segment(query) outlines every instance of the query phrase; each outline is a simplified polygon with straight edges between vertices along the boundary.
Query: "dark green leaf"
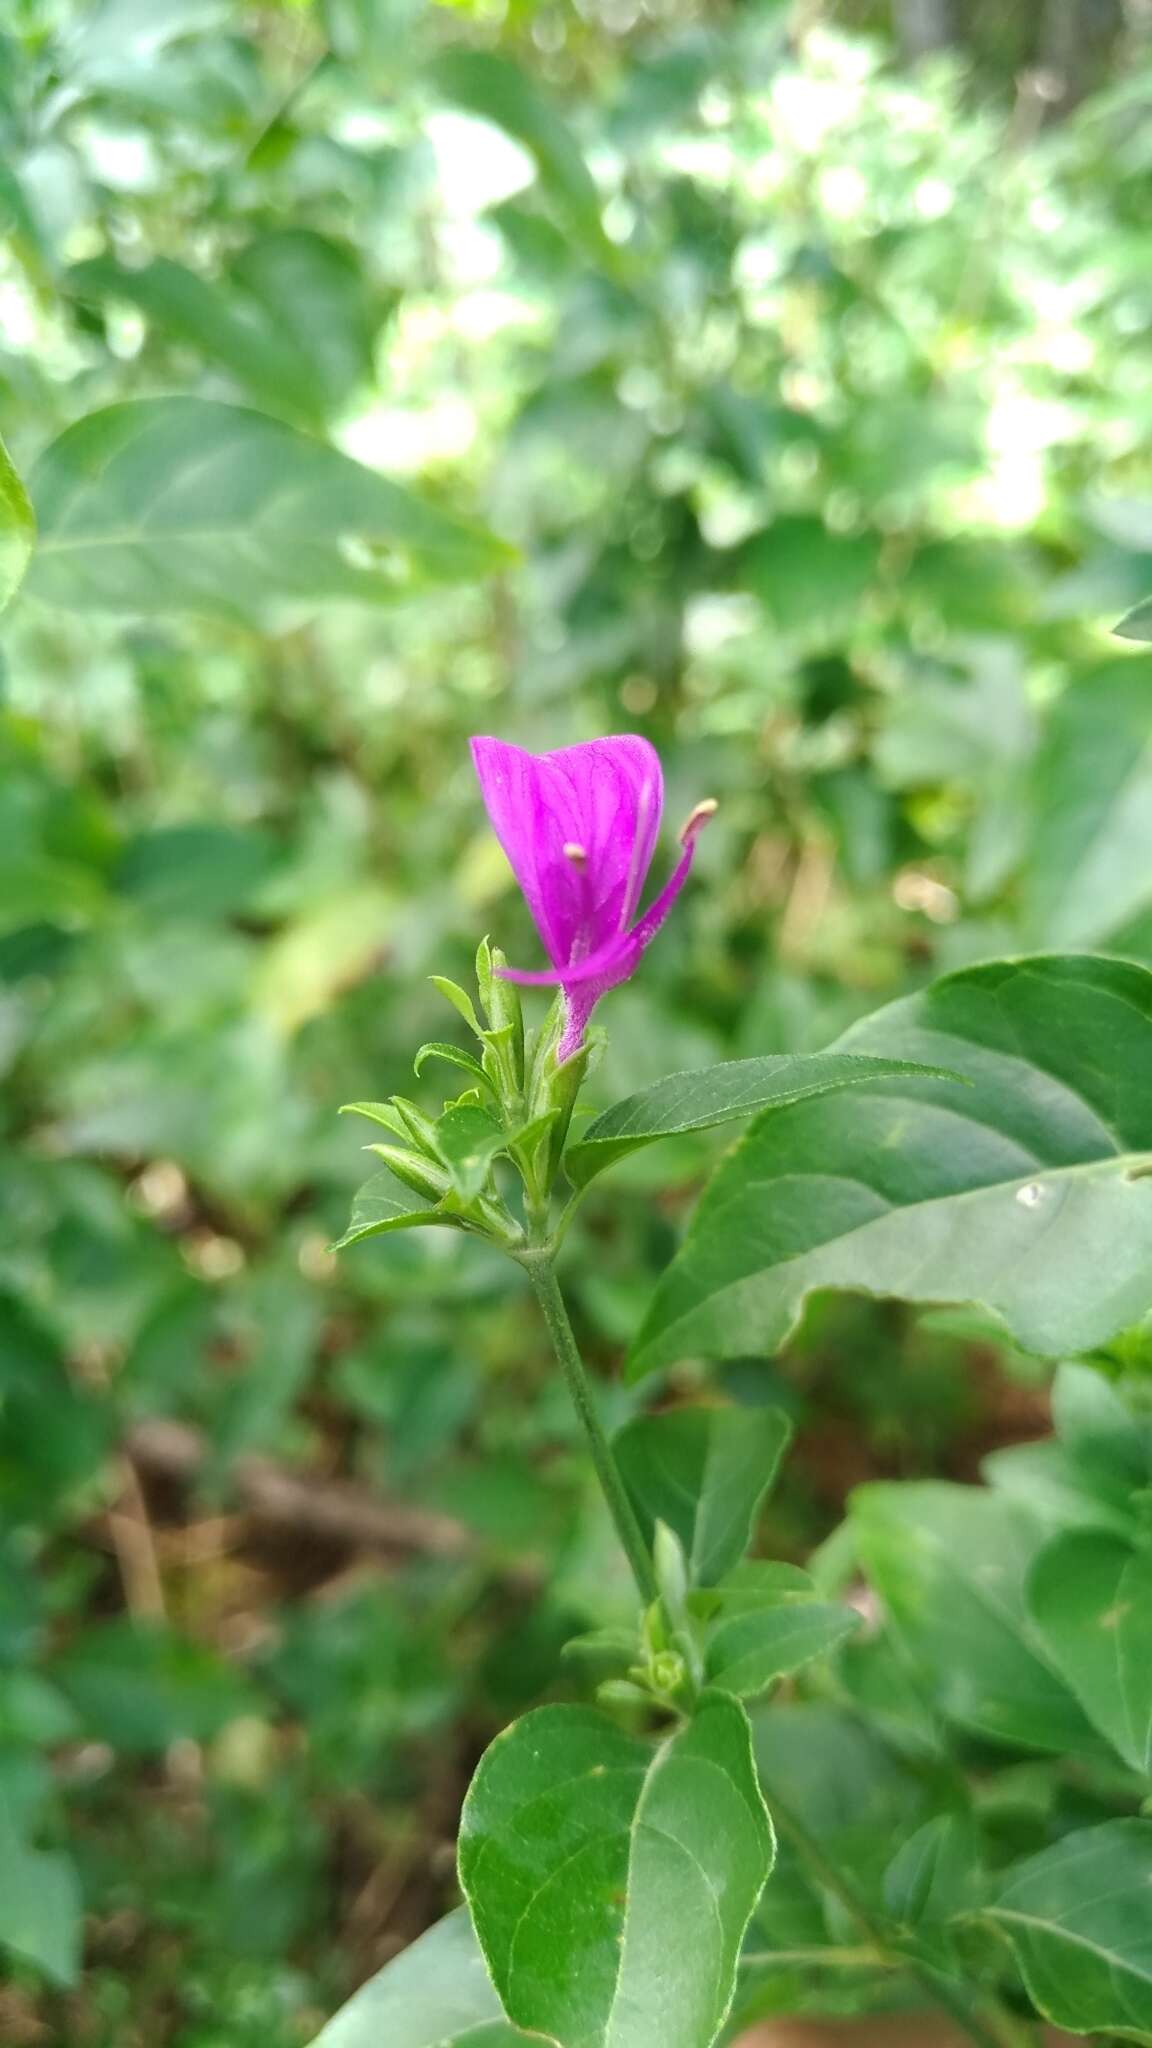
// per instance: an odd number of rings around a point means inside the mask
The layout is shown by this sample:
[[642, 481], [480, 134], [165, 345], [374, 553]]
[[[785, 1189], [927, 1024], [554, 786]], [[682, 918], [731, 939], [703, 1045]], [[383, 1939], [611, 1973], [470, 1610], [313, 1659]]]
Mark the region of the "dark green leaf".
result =
[[595, 1119], [566, 1154], [565, 1167], [571, 1181], [579, 1188], [619, 1159], [663, 1137], [707, 1129], [772, 1106], [779, 1107], [889, 1076], [916, 1072], [907, 1063], [832, 1055], [773, 1055], [721, 1063], [713, 1067], [671, 1075], [650, 1088], [621, 1101]]
[[1057, 1369], [1052, 1392], [1053, 1423], [1060, 1442], [1078, 1467], [1109, 1488], [1141, 1489], [1152, 1483], [1152, 1415], [1135, 1415], [1101, 1371], [1079, 1364], [1066, 1362]]
[[545, 1706], [504, 1732], [483, 1758], [464, 1806], [460, 1850], [461, 1879], [496, 1987], [513, 2021], [567, 2048], [604, 2048], [627, 2041], [630, 2048], [710, 2048], [731, 2002], [740, 1943], [773, 1857], [772, 1832], [755, 1780], [747, 1719], [736, 1701], [706, 1692], [692, 1718], [655, 1750], [589, 1709]]
[[30, 588], [47, 602], [75, 609], [154, 615], [187, 610], [252, 624], [299, 616], [323, 598], [379, 603], [394, 595], [398, 567], [447, 577], [476, 575], [500, 563], [505, 553], [489, 535], [457, 524], [395, 484], [279, 421], [245, 409], [195, 398], [133, 400], [90, 415], [66, 431], [38, 461], [30, 482], [42, 532]]
[[1071, 1531], [1053, 1540], [1038, 1556], [1028, 1583], [1028, 1608], [1045, 1650], [1092, 1721], [1134, 1770], [1152, 1777], [1152, 1556], [1103, 1533]]
[[1030, 1992], [1040, 2011], [1056, 2024], [1077, 2033], [1103, 2033], [1147, 2043], [1152, 2032], [1152, 1820], [1118, 1820], [1075, 1833], [1016, 1869], [991, 1909], [991, 1916], [1013, 1942]]
[[178, 1739], [207, 1741], [227, 1723], [252, 1711], [255, 1699], [244, 1678], [220, 1657], [162, 1625], [130, 1622], [126, 1618], [90, 1629], [59, 1659], [51, 1674], [93, 1736], [128, 1752], [160, 1753]]
[[694, 1583], [708, 1586], [722, 1578], [743, 1556], [752, 1535], [756, 1513], [773, 1480], [791, 1431], [786, 1417], [774, 1409], [712, 1408], [700, 1406], [635, 1418], [616, 1435], [613, 1446], [617, 1461], [650, 1542], [658, 1521], [664, 1522], [681, 1540]]
[[994, 1313], [1024, 1347], [1051, 1354], [1091, 1348], [1137, 1321], [1152, 1302], [1152, 1078], [1152, 972], [1133, 964], [1089, 957], [1042, 957], [969, 968], [859, 1024], [840, 1042], [845, 1051], [932, 1060], [968, 1077], [967, 1090], [927, 1079], [893, 1079], [763, 1115], [717, 1172], [639, 1335], [632, 1362], [635, 1376], [687, 1355], [729, 1356], [772, 1350], [784, 1339], [814, 1289], [844, 1288], [924, 1302], [977, 1304]]

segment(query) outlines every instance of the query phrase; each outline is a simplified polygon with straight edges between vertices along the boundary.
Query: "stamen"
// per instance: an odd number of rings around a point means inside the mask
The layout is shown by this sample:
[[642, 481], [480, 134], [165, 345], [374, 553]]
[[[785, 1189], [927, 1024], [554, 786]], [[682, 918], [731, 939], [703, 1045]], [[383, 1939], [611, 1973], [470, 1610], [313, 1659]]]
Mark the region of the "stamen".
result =
[[562, 849], [563, 856], [580, 870], [587, 866], [587, 852], [584, 846], [577, 842], [568, 842], [563, 844]]
[[701, 801], [694, 808], [682, 829], [679, 836], [681, 845], [689, 845], [702, 827], [718, 810], [718, 801], [710, 798]]

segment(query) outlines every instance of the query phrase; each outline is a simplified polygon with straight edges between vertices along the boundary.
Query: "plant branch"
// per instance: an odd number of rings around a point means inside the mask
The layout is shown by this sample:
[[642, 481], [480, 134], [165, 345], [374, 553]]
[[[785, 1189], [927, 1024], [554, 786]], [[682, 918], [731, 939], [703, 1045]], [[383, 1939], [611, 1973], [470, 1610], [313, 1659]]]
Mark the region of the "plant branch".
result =
[[540, 1250], [520, 1255], [520, 1262], [528, 1273], [579, 1418], [586, 1434], [597, 1477], [645, 1607], [658, 1600], [659, 1592], [651, 1555], [596, 1411], [591, 1384], [580, 1355], [550, 1255]]
[[978, 2048], [1020, 2048], [1026, 2037], [1015, 2020], [983, 1993], [970, 1994], [893, 1939], [891, 1932], [791, 1807], [760, 1774], [763, 1792], [782, 1833], [787, 1835], [815, 1878], [838, 1899], [881, 1958], [906, 1970], [933, 2004], [947, 2013]]

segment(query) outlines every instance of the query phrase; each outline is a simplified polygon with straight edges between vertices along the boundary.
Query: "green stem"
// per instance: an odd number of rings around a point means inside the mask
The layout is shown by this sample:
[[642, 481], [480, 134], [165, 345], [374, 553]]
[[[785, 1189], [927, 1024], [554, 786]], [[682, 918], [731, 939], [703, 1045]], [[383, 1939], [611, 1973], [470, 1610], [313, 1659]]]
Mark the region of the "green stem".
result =
[[651, 1555], [596, 1411], [591, 1384], [579, 1352], [550, 1255], [541, 1249], [522, 1254], [520, 1261], [527, 1270], [578, 1415], [586, 1435], [597, 1477], [645, 1607], [660, 1597]]
[[916, 1981], [932, 2004], [946, 2012], [978, 2048], [1018, 2048], [1028, 2038], [1013, 2017], [1000, 2009], [998, 2002], [981, 1993], [968, 1994], [915, 1955], [907, 1953], [850, 1882], [797, 1815], [760, 1774], [765, 1798], [782, 1832], [788, 1836], [818, 1882], [835, 1895], [877, 1952], [902, 1968]]

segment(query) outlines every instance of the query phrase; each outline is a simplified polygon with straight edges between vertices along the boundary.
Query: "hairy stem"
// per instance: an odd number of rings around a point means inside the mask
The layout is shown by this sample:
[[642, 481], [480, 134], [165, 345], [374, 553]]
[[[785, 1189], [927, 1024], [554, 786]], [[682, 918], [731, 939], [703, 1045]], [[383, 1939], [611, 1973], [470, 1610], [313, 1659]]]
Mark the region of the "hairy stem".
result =
[[651, 1604], [660, 1596], [651, 1555], [596, 1411], [591, 1384], [582, 1361], [550, 1256], [541, 1250], [522, 1255], [521, 1261], [528, 1273], [577, 1412], [587, 1438], [596, 1474], [644, 1606]]
[[1033, 2038], [1031, 2032], [999, 2006], [999, 2002], [977, 1988], [968, 1991], [901, 1946], [883, 1922], [793, 1810], [761, 1776], [762, 1790], [782, 1834], [786, 1834], [816, 1880], [835, 1895], [869, 1940], [875, 1953], [908, 1972], [934, 2006], [946, 2012], [978, 2048], [1021, 2048]]

